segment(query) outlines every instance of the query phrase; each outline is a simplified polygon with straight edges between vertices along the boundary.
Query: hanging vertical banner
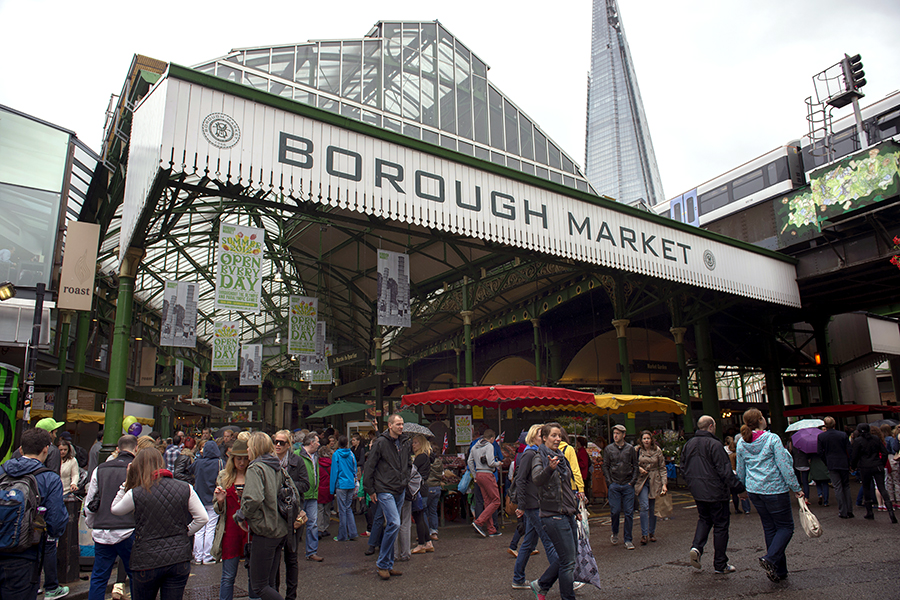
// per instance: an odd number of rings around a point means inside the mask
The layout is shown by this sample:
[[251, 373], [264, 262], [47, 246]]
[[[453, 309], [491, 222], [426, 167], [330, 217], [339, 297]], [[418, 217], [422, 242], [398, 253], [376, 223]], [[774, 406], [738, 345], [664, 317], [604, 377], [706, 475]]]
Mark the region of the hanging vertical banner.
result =
[[160, 334], [160, 346], [188, 347], [192, 348], [196, 347], [196, 328], [198, 297], [198, 285], [193, 282], [166, 281], [163, 299], [162, 316]]
[[238, 369], [238, 361], [239, 339], [240, 331], [238, 322], [220, 322], [215, 325], [213, 344], [213, 356], [212, 360], [211, 371], [234, 371]]
[[65, 248], [58, 292], [57, 307], [63, 309], [90, 311], [92, 307], [92, 300], [94, 289], [94, 281], [99, 245], [100, 225], [75, 221], [67, 222]]
[[331, 356], [333, 351], [333, 343], [325, 343], [324, 360], [324, 368], [314, 369], [312, 371], [310, 382], [313, 385], [327, 385], [333, 383], [333, 370], [327, 367], [327, 357]]
[[316, 353], [316, 332], [318, 312], [317, 307], [317, 297], [291, 296], [289, 304], [290, 316], [288, 353], [298, 355], [311, 355]]
[[191, 399], [199, 399], [199, 388], [200, 370], [194, 366], [192, 374], [192, 388]]
[[409, 304], [409, 284], [408, 255], [394, 252], [379, 250], [377, 264], [377, 321], [379, 325], [390, 326], [411, 327], [411, 318]]
[[13, 366], [0, 362], [0, 463], [4, 462], [9, 459], [13, 449], [19, 387], [20, 370]]
[[240, 386], [262, 386], [261, 372], [262, 360], [262, 344], [241, 345], [240, 358]]
[[142, 346], [140, 353], [140, 361], [139, 386], [152, 386], [156, 384], [157, 349], [152, 346]]
[[220, 227], [217, 268], [215, 309], [219, 309], [252, 312], [259, 312], [260, 308], [261, 278], [265, 230], [231, 224], [222, 223]]
[[180, 359], [176, 359], [175, 362], [174, 386], [180, 386], [183, 384], [184, 372], [184, 362]]
[[325, 340], [326, 332], [326, 324], [323, 320], [316, 323], [314, 340], [315, 342], [315, 354], [301, 354], [296, 357], [298, 366], [301, 370], [320, 369], [325, 369], [329, 367], [325, 353], [326, 344]]

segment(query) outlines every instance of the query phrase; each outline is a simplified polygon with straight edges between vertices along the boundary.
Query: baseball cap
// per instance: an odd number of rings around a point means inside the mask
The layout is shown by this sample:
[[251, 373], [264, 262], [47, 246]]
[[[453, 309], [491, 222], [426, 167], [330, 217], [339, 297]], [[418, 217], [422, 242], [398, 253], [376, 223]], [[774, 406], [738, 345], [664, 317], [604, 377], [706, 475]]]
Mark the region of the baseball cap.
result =
[[52, 432], [66, 424], [63, 422], [59, 422], [55, 421], [52, 417], [47, 417], [38, 421], [35, 426], [37, 428], [43, 429], [49, 432]]
[[628, 431], [627, 430], [625, 426], [620, 424], [615, 424], [617, 425], [613, 426], [613, 430], [618, 430], [624, 432]]

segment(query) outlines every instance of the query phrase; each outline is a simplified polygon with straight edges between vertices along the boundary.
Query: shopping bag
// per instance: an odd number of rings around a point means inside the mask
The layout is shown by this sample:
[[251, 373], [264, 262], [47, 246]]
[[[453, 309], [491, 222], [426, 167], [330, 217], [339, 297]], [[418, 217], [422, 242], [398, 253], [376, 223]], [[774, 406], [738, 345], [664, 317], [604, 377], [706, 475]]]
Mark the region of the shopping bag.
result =
[[673, 505], [671, 495], [667, 493], [666, 494], [662, 494], [656, 498], [655, 507], [655, 512], [659, 518], [667, 518], [673, 513]]
[[470, 471], [467, 469], [461, 478], [457, 488], [459, 492], [464, 494], [468, 493], [468, 489], [472, 483], [473, 479]]
[[579, 500], [579, 513], [581, 517], [580, 522], [584, 528], [585, 537], [589, 538], [589, 524], [588, 520], [590, 515], [585, 505], [583, 500]]
[[820, 537], [823, 532], [820, 524], [818, 520], [808, 507], [805, 498], [798, 498], [798, 503], [800, 508], [799, 513], [799, 519], [801, 526], [808, 537], [813, 538]]
[[577, 537], [576, 558], [574, 576], [574, 581], [578, 581], [591, 584], [601, 589], [599, 573], [596, 562], [590, 546], [587, 530], [587, 522], [583, 519], [576, 519]]

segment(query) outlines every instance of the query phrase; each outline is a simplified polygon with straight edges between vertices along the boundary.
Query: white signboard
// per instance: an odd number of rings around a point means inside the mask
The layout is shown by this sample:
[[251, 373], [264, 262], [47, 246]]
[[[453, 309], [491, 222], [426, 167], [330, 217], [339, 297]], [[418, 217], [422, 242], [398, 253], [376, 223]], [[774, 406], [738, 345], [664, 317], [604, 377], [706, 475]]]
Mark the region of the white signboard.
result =
[[214, 329], [213, 346], [213, 354], [211, 366], [211, 371], [234, 371], [238, 369], [238, 358], [240, 334], [240, 326], [239, 322], [217, 322]]
[[409, 256], [405, 254], [379, 250], [377, 264], [377, 321], [379, 325], [387, 326], [410, 327], [411, 321], [409, 295]]
[[99, 243], [100, 225], [73, 221], [69, 221], [67, 225], [64, 256], [60, 278], [57, 308], [64, 309], [90, 311], [92, 307], [92, 301]]
[[301, 106], [294, 113], [187, 81], [205, 76], [171, 64], [168, 77], [160, 81], [135, 111], [125, 199], [122, 248], [128, 248], [132, 224], [144, 209], [145, 200], [159, 169], [201, 174], [214, 171], [219, 179], [239, 180], [253, 190], [269, 190], [275, 181], [290, 196], [382, 218], [602, 266], [792, 306], [800, 305], [794, 265], [763, 250], [749, 249], [725, 238], [683, 227], [623, 205], [575, 191], [562, 192], [558, 186], [496, 174], [473, 162], [450, 159], [306, 116]]
[[472, 415], [455, 415], [455, 430], [456, 444], [459, 446], [467, 445], [471, 443], [472, 439]]
[[311, 355], [316, 353], [316, 327], [318, 314], [317, 307], [317, 297], [291, 296], [289, 304], [290, 317], [289, 324], [289, 336], [288, 353], [298, 355]]
[[189, 347], [196, 347], [196, 325], [198, 305], [198, 284], [191, 282], [185, 282], [167, 281], [165, 285], [162, 311], [160, 335], [160, 346]]
[[262, 365], [262, 344], [241, 345], [240, 362], [240, 386], [258, 386], [262, 385], [261, 369]]
[[232, 224], [222, 223], [220, 227], [217, 261], [216, 292], [216, 309], [256, 312], [260, 311], [261, 278], [265, 230]]

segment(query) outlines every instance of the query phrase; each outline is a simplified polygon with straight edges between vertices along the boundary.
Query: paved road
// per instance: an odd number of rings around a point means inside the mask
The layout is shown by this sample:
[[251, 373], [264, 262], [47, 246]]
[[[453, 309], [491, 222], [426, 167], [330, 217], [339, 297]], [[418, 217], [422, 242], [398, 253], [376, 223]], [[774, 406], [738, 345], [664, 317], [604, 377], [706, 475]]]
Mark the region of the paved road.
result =
[[[860, 519], [864, 511], [858, 508], [856, 520], [839, 520], [836, 507], [811, 506], [823, 525], [824, 536], [809, 540], [798, 526], [788, 550], [789, 580], [778, 584], [771, 583], [756, 563], [764, 551], [763, 534], [758, 515], [732, 515], [729, 560], [739, 569], [732, 575], [715, 575], [712, 571], [712, 541], [711, 537], [701, 572], [689, 567], [688, 554], [696, 522], [696, 512], [689, 494], [675, 491], [673, 517], [657, 525], [658, 542], [629, 551], [609, 544], [609, 509], [592, 509], [591, 540], [602, 578], [603, 590], [587, 586], [575, 594], [585, 600], [605, 598], [630, 599], [766, 598], [815, 600], [874, 598], [900, 598], [898, 575], [900, 539], [900, 525], [891, 525], [886, 513], [878, 513], [874, 522]], [[325, 594], [331, 598], [402, 599], [472, 599], [532, 600], [530, 591], [511, 589], [513, 559], [506, 554], [512, 529], [508, 524], [499, 538], [480, 538], [470, 526], [459, 523], [442, 528], [435, 553], [413, 556], [410, 562], [396, 563], [404, 575], [382, 582], [374, 572], [374, 557], [364, 556], [365, 538], [352, 542], [322, 541], [319, 552], [326, 560], [322, 563], [301, 562], [301, 599]], [[218, 598], [219, 565], [194, 567], [185, 597], [189, 600], [212, 600]], [[543, 553], [530, 559], [526, 576], [536, 579], [548, 564]], [[246, 569], [240, 568], [235, 597], [246, 597]], [[72, 597], [86, 597], [86, 584], [73, 585]], [[640, 538], [639, 518], [635, 515], [635, 540]], [[556, 586], [547, 597], [551, 600], [560, 598]]]

